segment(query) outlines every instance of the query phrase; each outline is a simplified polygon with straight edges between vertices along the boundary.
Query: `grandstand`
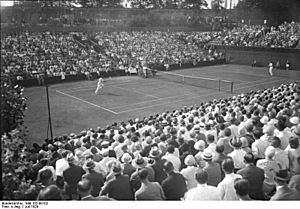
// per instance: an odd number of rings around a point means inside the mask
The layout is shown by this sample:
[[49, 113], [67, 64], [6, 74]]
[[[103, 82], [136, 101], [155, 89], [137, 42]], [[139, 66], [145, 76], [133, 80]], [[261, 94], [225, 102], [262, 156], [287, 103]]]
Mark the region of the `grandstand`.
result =
[[[120, 1], [97, 1], [84, 0], [68, 3], [57, 1], [21, 1], [11, 8], [1, 8], [1, 132], [2, 168], [2, 200], [14, 200], [75, 200], [79, 201], [88, 200], [179, 200], [183, 201], [196, 200], [264, 200], [300, 200], [300, 69], [300, 17], [295, 8], [300, 8], [299, 4], [292, 0], [284, 7], [276, 1], [260, 5], [260, 11], [245, 12], [245, 8], [251, 10], [249, 2], [239, 1], [234, 9], [221, 9], [220, 1], [213, 1], [208, 10], [206, 3], [187, 3], [188, 1], [170, 1], [164, 4], [160, 1], [130, 1], [130, 8]], [[104, 85], [98, 94], [94, 94], [99, 77], [104, 78]], [[274, 16], [278, 11], [288, 11], [289, 15]], [[289, 191], [287, 195], [281, 195], [281, 187]], [[270, 62], [274, 73], [270, 76]], [[267, 10], [271, 5], [275, 13]]]

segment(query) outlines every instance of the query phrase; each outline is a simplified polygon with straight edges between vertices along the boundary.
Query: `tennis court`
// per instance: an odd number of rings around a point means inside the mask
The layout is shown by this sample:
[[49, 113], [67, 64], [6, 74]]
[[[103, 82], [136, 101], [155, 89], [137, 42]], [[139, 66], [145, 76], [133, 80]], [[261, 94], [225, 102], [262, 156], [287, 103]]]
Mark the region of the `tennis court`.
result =
[[[171, 111], [186, 106], [197, 104], [215, 99], [225, 98], [239, 93], [276, 86], [299, 79], [299, 77], [293, 78], [278, 76], [275, 71], [275, 76], [271, 77], [268, 74], [267, 68], [252, 68], [251, 66], [235, 65], [219, 65], [217, 66], [212, 66], [179, 70], [168, 72], [187, 76], [187, 78], [194, 77], [203, 77], [216, 80], [208, 81], [204, 79], [198, 79], [201, 85], [194, 85], [197, 79], [190, 79], [189, 83], [178, 82], [183, 79], [180, 78], [175, 82], [178, 77], [173, 79], [161, 79], [151, 78], [145, 79], [135, 76], [128, 76], [106, 79], [104, 83], [104, 87], [98, 96], [94, 92], [97, 84], [97, 80], [58, 84], [49, 87], [52, 124], [54, 136], [79, 132], [84, 129], [95, 128], [99, 126], [104, 127], [113, 123], [122, 121], [126, 122], [130, 119], [140, 118], [167, 111]], [[25, 95], [28, 99], [27, 103], [28, 107], [25, 114], [25, 125], [29, 128], [28, 141], [30, 146], [33, 142], [39, 142], [47, 137], [48, 117], [45, 88], [43, 87], [25, 88]], [[224, 80], [229, 81], [219, 91], [219, 80]], [[231, 93], [228, 85], [233, 81], [233, 93]], [[158, 78], [161, 74], [158, 71]]]

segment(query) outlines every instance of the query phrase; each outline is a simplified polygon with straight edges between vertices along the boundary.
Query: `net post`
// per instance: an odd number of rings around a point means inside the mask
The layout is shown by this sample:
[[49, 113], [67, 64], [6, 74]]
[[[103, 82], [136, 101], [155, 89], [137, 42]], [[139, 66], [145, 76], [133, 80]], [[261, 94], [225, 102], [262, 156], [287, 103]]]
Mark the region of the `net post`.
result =
[[231, 93], [233, 93], [233, 80], [231, 83]]
[[221, 89], [221, 80], [219, 80], [219, 92]]

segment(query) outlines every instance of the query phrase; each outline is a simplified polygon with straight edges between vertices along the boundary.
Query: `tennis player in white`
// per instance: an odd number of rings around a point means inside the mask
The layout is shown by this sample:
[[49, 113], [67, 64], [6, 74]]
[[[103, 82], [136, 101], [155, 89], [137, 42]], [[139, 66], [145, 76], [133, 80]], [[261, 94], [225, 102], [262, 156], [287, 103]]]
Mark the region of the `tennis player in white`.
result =
[[103, 87], [105, 85], [103, 84], [104, 80], [100, 77], [98, 80], [97, 87], [95, 91], [96, 96]]
[[273, 75], [273, 65], [271, 61], [268, 66], [269, 68], [269, 73], [272, 77]]

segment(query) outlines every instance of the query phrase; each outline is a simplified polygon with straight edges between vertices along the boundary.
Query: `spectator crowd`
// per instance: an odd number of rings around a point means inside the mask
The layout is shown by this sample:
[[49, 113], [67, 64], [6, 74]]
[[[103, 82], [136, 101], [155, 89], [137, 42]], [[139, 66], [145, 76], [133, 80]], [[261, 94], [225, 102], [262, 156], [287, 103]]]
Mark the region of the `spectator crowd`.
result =
[[225, 28], [221, 33], [215, 40], [219, 42], [223, 45], [235, 46], [258, 47], [284, 48], [295, 48], [300, 49], [300, 22], [293, 22], [289, 23], [285, 22], [277, 27], [272, 26], [271, 29], [265, 25], [241, 25], [231, 30]]
[[[96, 52], [92, 45], [86, 46], [79, 42], [75, 41], [73, 37], [74, 33], [52, 33], [48, 32], [40, 33], [28, 33], [7, 36], [2, 39], [1, 50], [3, 65], [2, 72], [16, 77], [20, 80], [30, 78], [38, 78], [42, 76], [47, 72], [47, 76], [61, 76], [81, 74], [87, 74], [94, 72], [121, 70], [127, 71], [136, 71], [144, 66], [159, 64], [162, 65], [216, 60], [224, 58], [223, 52], [218, 52], [211, 47], [201, 46], [198, 43], [201, 37], [205, 42], [207, 35], [191, 34], [183, 32], [178, 33], [166, 32], [126, 32], [98, 33], [94, 35], [98, 42], [99, 46], [102, 50]], [[197, 42], [193, 41], [189, 42], [185, 40], [185, 36], [190, 41], [194, 35], [194, 40], [197, 39]], [[86, 38], [86, 34], [80, 33], [75, 34]]]
[[[300, 128], [299, 117], [300, 83], [296, 82], [267, 89], [255, 91], [180, 109], [146, 117], [142, 119], [137, 118], [119, 124], [115, 123], [105, 128], [92, 129], [75, 134], [66, 135], [48, 139], [42, 144], [35, 144], [30, 149], [22, 146], [24, 157], [30, 166], [23, 172], [17, 176], [30, 183], [22, 195], [23, 199], [33, 200], [189, 200], [300, 200], [300, 186], [299, 182], [300, 172]], [[4, 182], [12, 176], [16, 176], [16, 171], [10, 171], [5, 168], [3, 174]], [[3, 145], [4, 153], [9, 153], [10, 148]], [[10, 136], [4, 136], [4, 141], [8, 141]]]

